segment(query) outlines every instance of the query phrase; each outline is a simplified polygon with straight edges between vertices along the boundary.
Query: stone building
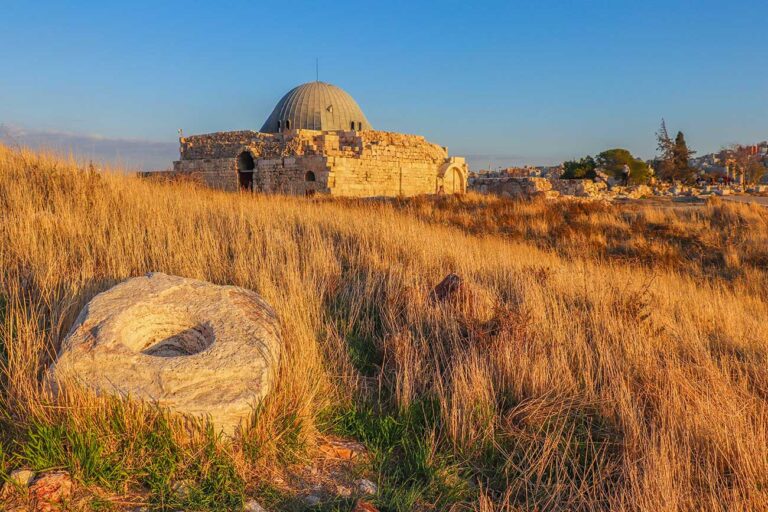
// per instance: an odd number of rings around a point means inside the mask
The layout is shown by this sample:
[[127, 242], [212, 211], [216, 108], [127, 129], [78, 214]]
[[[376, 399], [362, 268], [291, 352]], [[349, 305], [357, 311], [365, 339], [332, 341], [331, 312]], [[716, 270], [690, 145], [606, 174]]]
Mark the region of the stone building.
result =
[[292, 89], [278, 103], [260, 131], [234, 131], [184, 137], [180, 138], [180, 159], [174, 163], [173, 174], [192, 177], [210, 186], [227, 190], [238, 190], [307, 195], [322, 194], [363, 197], [380, 196], [407, 196], [442, 193], [465, 193], [467, 184], [468, 166], [462, 157], [449, 157], [447, 148], [428, 142], [420, 136], [374, 130], [354, 99], [339, 87], [321, 82], [310, 82]]

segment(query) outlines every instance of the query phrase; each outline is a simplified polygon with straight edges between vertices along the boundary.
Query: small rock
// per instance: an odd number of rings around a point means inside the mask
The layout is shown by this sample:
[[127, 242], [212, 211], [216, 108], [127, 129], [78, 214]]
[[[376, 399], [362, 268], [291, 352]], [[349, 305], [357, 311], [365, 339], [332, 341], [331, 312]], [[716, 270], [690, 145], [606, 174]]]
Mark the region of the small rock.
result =
[[336, 488], [336, 492], [338, 496], [343, 497], [350, 497], [352, 494], [353, 490], [350, 488], [342, 485], [338, 485]]
[[19, 469], [11, 472], [9, 476], [8, 482], [17, 486], [23, 487], [27, 487], [33, 482], [35, 475], [33, 471], [25, 469]]
[[462, 281], [461, 277], [454, 273], [451, 273], [444, 278], [432, 291], [430, 294], [431, 299], [435, 301], [446, 301], [459, 291], [462, 285]]
[[375, 495], [378, 491], [377, 485], [369, 480], [365, 479], [360, 479], [355, 482], [359, 491], [364, 494], [371, 495]]
[[361, 499], [359, 499], [355, 504], [355, 506], [352, 512], [379, 512], [377, 508], [371, 503]]
[[456, 274], [448, 274], [428, 295], [433, 303], [440, 303], [448, 305], [458, 314], [468, 320], [475, 321], [488, 321], [493, 317], [497, 304], [496, 298], [492, 292], [480, 286], [465, 281]]
[[194, 483], [190, 480], [181, 480], [173, 483], [172, 489], [177, 498], [181, 500], [185, 500], [190, 496]]
[[267, 512], [256, 500], [252, 499], [245, 503], [244, 508], [244, 512]]
[[305, 497], [304, 500], [305, 504], [310, 507], [319, 505], [322, 501], [320, 497], [316, 495], [312, 494]]
[[68, 473], [61, 471], [55, 471], [43, 475], [35, 481], [30, 488], [30, 495], [36, 512], [51, 512], [57, 509], [57, 505], [67, 500], [72, 495], [72, 481]]

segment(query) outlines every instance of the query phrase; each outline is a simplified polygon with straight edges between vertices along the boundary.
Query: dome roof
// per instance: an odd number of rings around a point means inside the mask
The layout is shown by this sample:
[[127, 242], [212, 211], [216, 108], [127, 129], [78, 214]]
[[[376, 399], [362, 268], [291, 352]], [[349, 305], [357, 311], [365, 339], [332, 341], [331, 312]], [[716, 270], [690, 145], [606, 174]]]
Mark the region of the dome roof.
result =
[[338, 130], [368, 130], [372, 129], [361, 109], [354, 99], [342, 89], [331, 84], [317, 81], [300, 85], [289, 91], [277, 104], [260, 131], [266, 133], [276, 133], [283, 129]]

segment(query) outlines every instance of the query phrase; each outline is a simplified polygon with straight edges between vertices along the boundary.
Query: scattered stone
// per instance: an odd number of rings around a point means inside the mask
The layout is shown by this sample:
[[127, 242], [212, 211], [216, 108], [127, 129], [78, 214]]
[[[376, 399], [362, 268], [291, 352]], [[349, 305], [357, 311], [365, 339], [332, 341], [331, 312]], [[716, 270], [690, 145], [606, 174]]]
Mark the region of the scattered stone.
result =
[[353, 441], [335, 440], [330, 440], [326, 443], [320, 445], [320, 451], [328, 458], [346, 460], [352, 460], [364, 455], [366, 451], [364, 446], [361, 444]]
[[362, 499], [358, 499], [352, 512], [380, 512], [373, 504]]
[[322, 500], [320, 496], [313, 494], [312, 494], [305, 497], [304, 501], [306, 505], [311, 507], [316, 506], [320, 504]]
[[361, 479], [355, 481], [359, 492], [363, 494], [374, 495], [378, 493], [378, 488], [376, 484], [369, 480], [365, 479]]
[[244, 512], [267, 512], [256, 500], [252, 499], [245, 503], [244, 508]]
[[280, 357], [281, 343], [280, 329], [273, 309], [254, 292], [233, 286], [219, 286], [201, 281], [151, 272], [145, 276], [130, 279], [95, 297], [85, 306], [64, 342], [50, 374], [53, 389], [72, 381], [103, 393], [136, 398], [158, 403], [174, 411], [198, 417], [210, 416], [217, 428], [228, 434], [233, 433], [244, 419], [250, 417], [254, 405], [267, 394], [271, 386], [271, 377]]
[[35, 481], [30, 488], [30, 495], [35, 512], [52, 512], [58, 509], [60, 505], [69, 499], [72, 493], [73, 484], [69, 474], [62, 471], [54, 471], [43, 475]]
[[8, 483], [21, 487], [28, 487], [33, 481], [35, 477], [35, 472], [25, 469], [18, 469], [11, 472], [8, 479]]

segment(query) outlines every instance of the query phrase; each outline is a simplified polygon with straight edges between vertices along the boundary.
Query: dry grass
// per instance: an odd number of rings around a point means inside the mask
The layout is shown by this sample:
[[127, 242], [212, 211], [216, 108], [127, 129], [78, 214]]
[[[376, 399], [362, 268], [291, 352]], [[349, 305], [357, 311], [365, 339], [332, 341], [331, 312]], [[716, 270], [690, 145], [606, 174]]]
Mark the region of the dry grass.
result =
[[[372, 470], [381, 485], [381, 509], [536, 510], [768, 510], [768, 306], [766, 302], [768, 213], [745, 205], [717, 204], [694, 210], [528, 203], [476, 198], [379, 203], [236, 195], [200, 189], [190, 184], [155, 184], [127, 177], [91, 174], [53, 156], [0, 149], [0, 302], [6, 305], [1, 329], [0, 472], [46, 452], [29, 448], [43, 427], [61, 425], [80, 434], [95, 433], [99, 457], [122, 471], [102, 477], [75, 456], [73, 470], [88, 489], [108, 489], [109, 496], [140, 496], [158, 508], [170, 506], [147, 454], [175, 453], [169, 473], [194, 474], [203, 490], [224, 495], [261, 494], [270, 475], [300, 460], [311, 460], [318, 438], [331, 430], [360, 438], [377, 455]], [[213, 440], [194, 426], [142, 406], [99, 400], [76, 391], [55, 404], [40, 386], [40, 379], [77, 312], [91, 297], [122, 279], [154, 270], [254, 289], [274, 305], [284, 325], [285, 351], [276, 389], [255, 416], [253, 428], [231, 443]], [[473, 291], [467, 300], [444, 304], [428, 301], [429, 290], [450, 271], [463, 276]], [[223, 473], [235, 484], [225, 488], [208, 480]], [[152, 438], [146, 424], [163, 434]]]

